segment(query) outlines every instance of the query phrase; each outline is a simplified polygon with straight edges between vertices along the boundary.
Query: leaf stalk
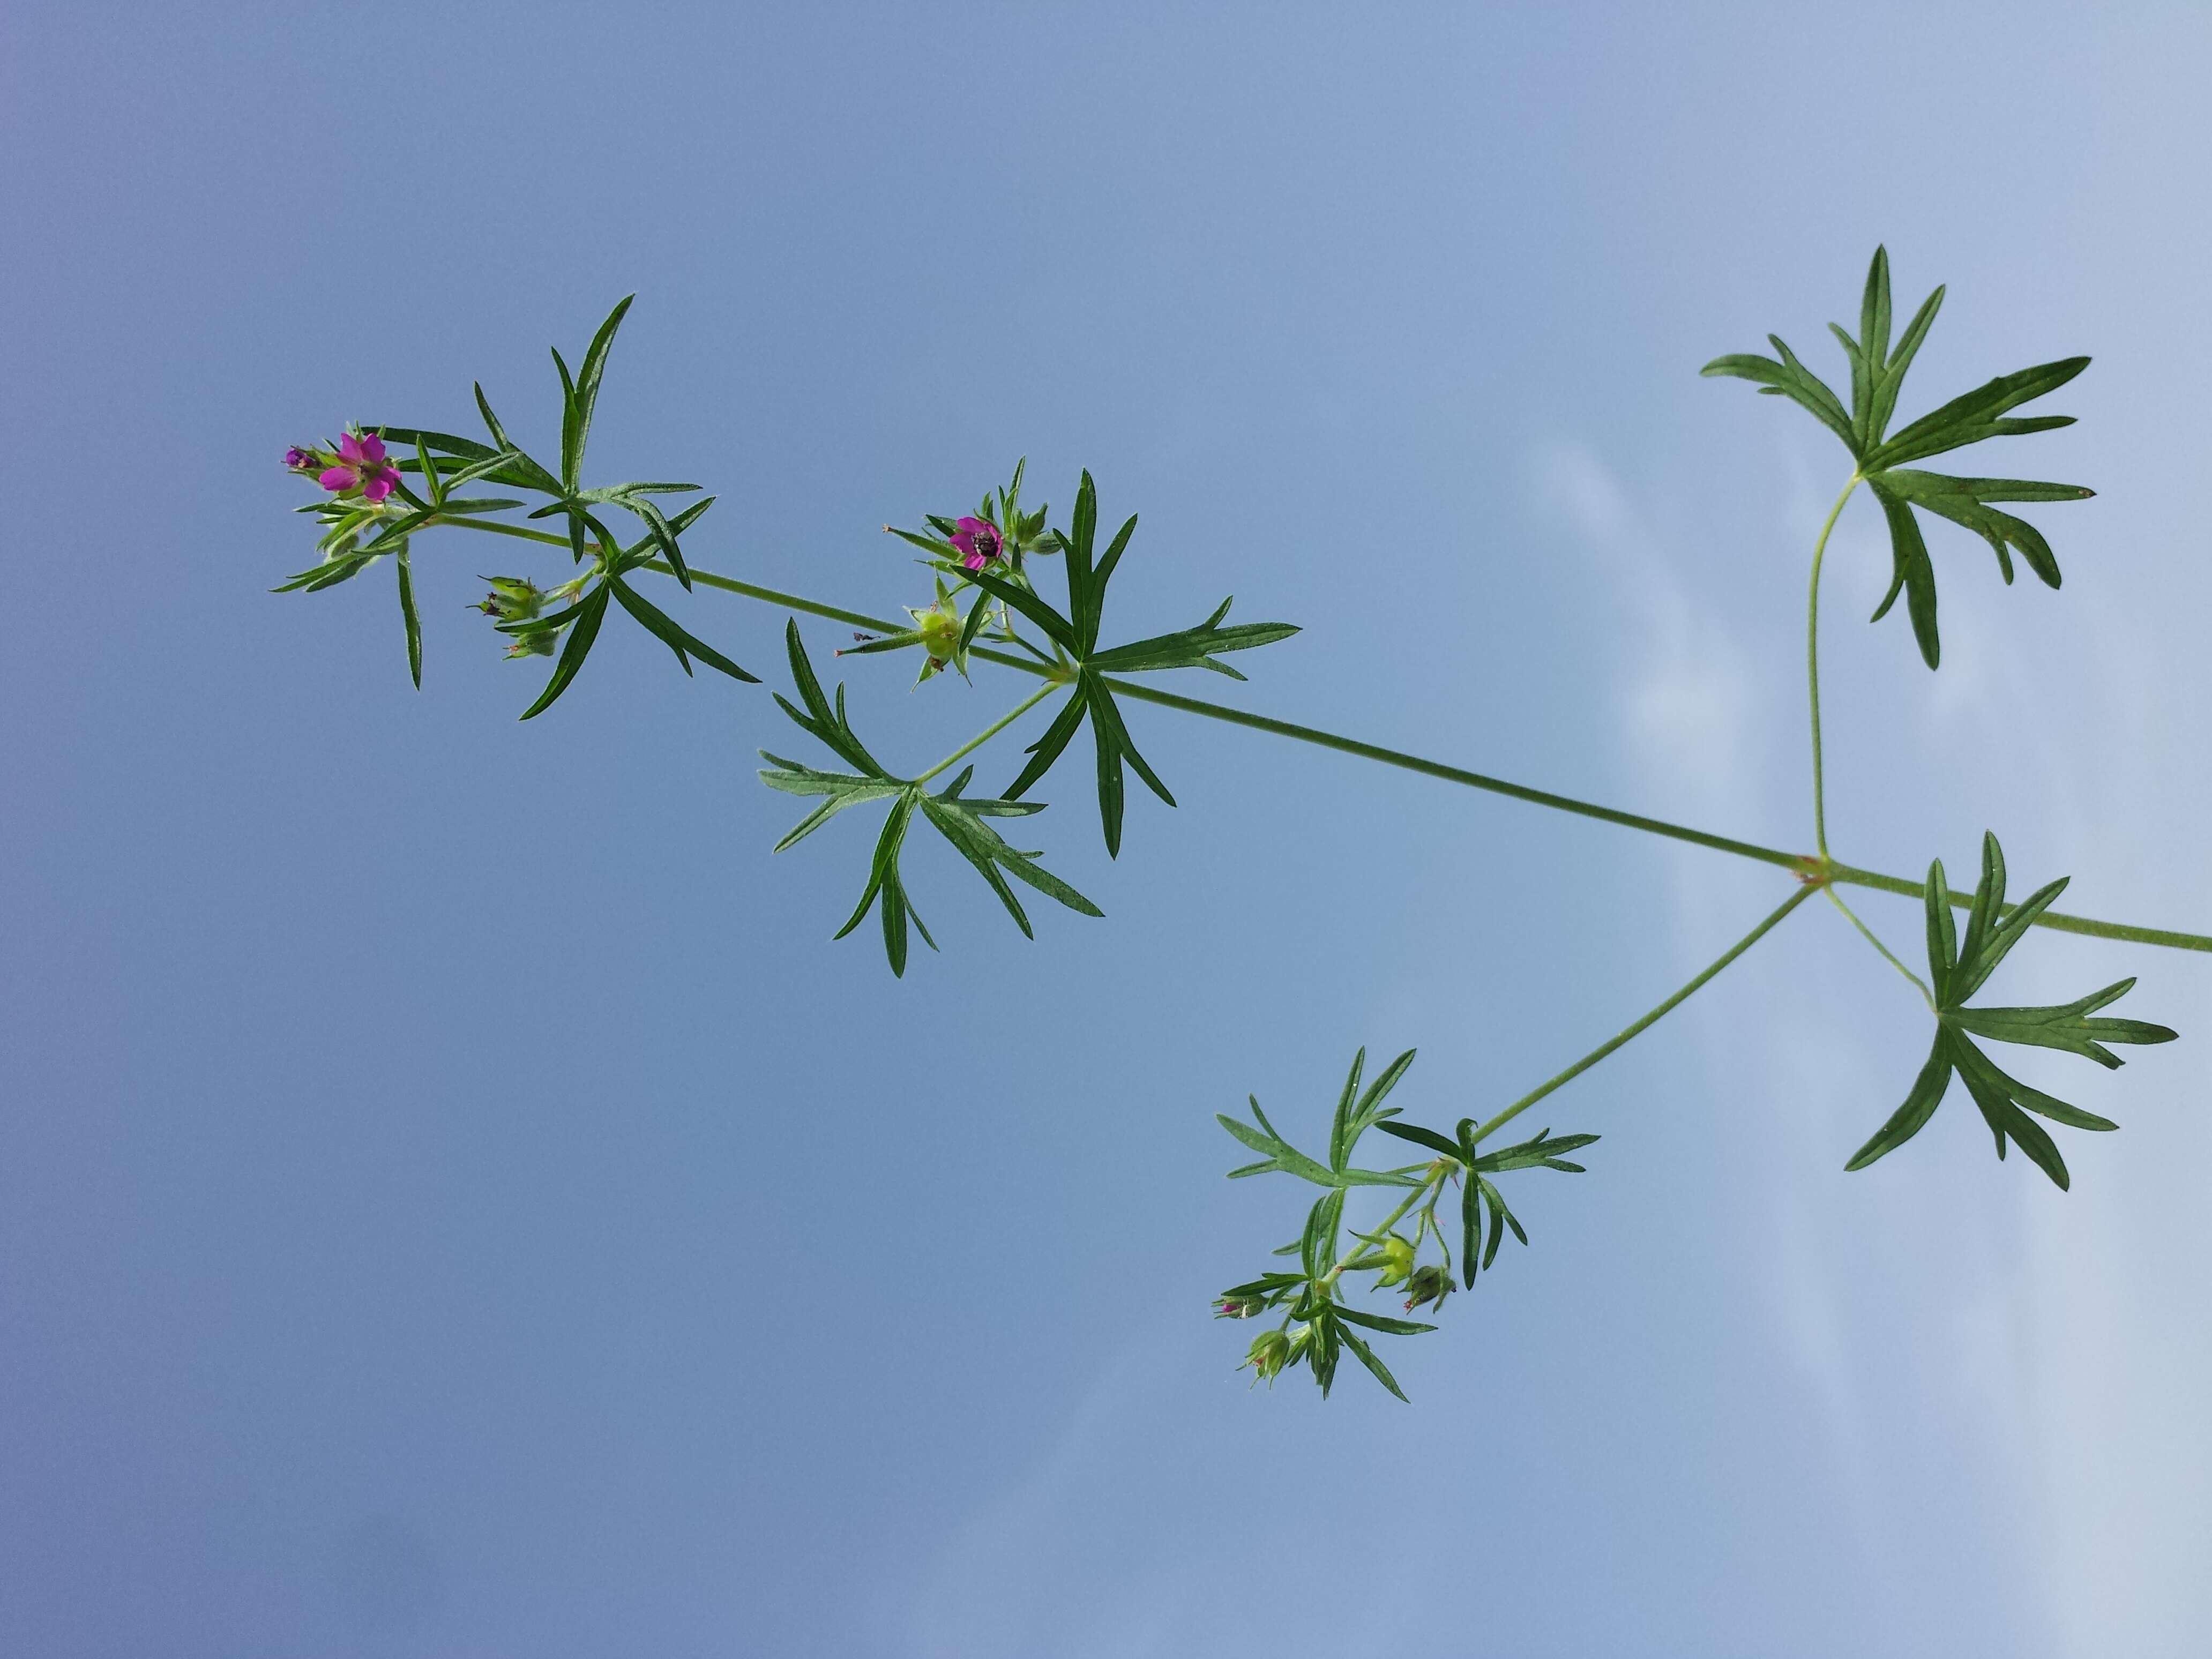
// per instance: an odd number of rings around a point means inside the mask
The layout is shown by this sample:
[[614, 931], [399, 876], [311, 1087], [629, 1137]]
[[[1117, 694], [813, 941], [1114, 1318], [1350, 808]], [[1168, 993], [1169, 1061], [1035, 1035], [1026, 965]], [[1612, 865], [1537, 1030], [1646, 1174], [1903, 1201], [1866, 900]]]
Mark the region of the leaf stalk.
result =
[[1846, 502], [1863, 479], [1856, 470], [1830, 510], [1819, 534], [1812, 558], [1808, 603], [1807, 648], [1816, 846], [1819, 857], [1825, 862], [1829, 857], [1825, 820], [1824, 764], [1820, 693], [1818, 629], [1820, 587], [1826, 550], [1832, 531]]

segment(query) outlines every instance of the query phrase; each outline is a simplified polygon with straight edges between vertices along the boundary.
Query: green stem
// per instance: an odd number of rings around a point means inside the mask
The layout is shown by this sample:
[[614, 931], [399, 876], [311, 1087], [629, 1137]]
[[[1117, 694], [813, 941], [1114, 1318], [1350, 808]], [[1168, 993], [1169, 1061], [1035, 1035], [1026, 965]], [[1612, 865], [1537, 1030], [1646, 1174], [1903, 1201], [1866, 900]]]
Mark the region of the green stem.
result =
[[[1753, 843], [1545, 791], [1334, 733], [1164, 690], [1118, 677], [1103, 677], [1105, 684], [1118, 695], [1244, 728], [1260, 731], [1528, 803], [1709, 848], [1837, 883], [1918, 897], [1924, 884], [1802, 854]], [[2037, 927], [2104, 939], [2212, 954], [2212, 937], [2095, 920], [2048, 910], [2035, 919]], [[696, 565], [691, 571], [695, 583], [882, 633], [899, 632], [903, 625], [701, 571]], [[1056, 678], [1060, 672], [1053, 665], [977, 646], [969, 656], [1042, 678]], [[1948, 900], [1956, 909], [1970, 909], [1972, 895], [1949, 889]], [[642, 568], [672, 574], [663, 562], [649, 561]]]
[[457, 518], [438, 517], [426, 522], [421, 528], [426, 530], [433, 525], [441, 525], [509, 536], [569, 550], [572, 545], [568, 537], [538, 532], [496, 521], [480, 520], [469, 515]]
[[[1370, 1238], [1386, 1236], [1433, 1185], [1440, 1185], [1443, 1173], [1440, 1170], [1426, 1176], [1412, 1189], [1396, 1208], [1379, 1224], [1368, 1231], [1366, 1237]], [[1324, 1285], [1333, 1285], [1346, 1269], [1350, 1261], [1357, 1257], [1362, 1246], [1357, 1246], [1346, 1259], [1336, 1263], [1324, 1274], [1321, 1282]]]
[[1556, 810], [1712, 848], [1802, 872], [1812, 867], [1806, 856], [1765, 847], [1525, 786], [1334, 733], [1159, 690], [1121, 678], [1103, 676], [1105, 684], [1119, 695], [1258, 731], [1266, 732], [1428, 776]]
[[[1818, 857], [1749, 842], [1531, 787], [1327, 732], [1152, 688], [1124, 678], [1105, 676], [1105, 684], [1118, 694], [1226, 723], [1272, 733], [1476, 789], [1723, 852], [1808, 875], [1825, 874], [1827, 881], [1919, 897], [1925, 884], [1831, 860], [1824, 867]], [[2034, 925], [2076, 934], [2200, 952], [2212, 952], [2212, 937], [2087, 918], [2045, 910]], [[1948, 901], [1959, 910], [1971, 909], [1972, 894], [1948, 889]], [[1019, 659], [994, 656], [992, 659], [1025, 668]]]
[[1000, 719], [929, 769], [910, 781], [917, 785], [926, 783], [983, 745], [1058, 689], [1058, 682], [1048, 682]]
[[1827, 887], [1827, 896], [1877, 952], [1917, 988], [1932, 1012], [1936, 1007], [1931, 988], [1895, 955], [1832, 889]]
[[1829, 857], [1825, 821], [1824, 768], [1819, 680], [1818, 643], [1819, 592], [1826, 547], [1844, 507], [1861, 480], [1856, 470], [1833, 505], [1820, 532], [1813, 555], [1808, 605], [1807, 645], [1816, 844], [1820, 858], [1825, 862]]
[[[781, 592], [707, 573], [694, 566], [690, 570], [695, 585], [716, 588], [775, 605], [881, 633], [896, 633], [907, 629], [912, 623], [890, 621], [825, 605]], [[672, 576], [673, 572], [662, 559], [645, 560], [639, 568]]]
[[1808, 884], [1802, 886], [1741, 939], [1669, 997], [1609, 1039], [1497, 1114], [1474, 1133], [1477, 1144], [1517, 1115], [1627, 1043], [1678, 1006], [1729, 965], [1819, 890], [1817, 884]]
[[[2107, 921], [2045, 910], [2033, 925], [2079, 935], [2212, 954], [2212, 937], [2172, 930]], [[1921, 899], [1924, 892], [1924, 883], [1832, 862], [1826, 868], [1827, 880]], [[1971, 893], [1947, 888], [1946, 899], [1954, 909], [1971, 910], [1974, 899]], [[2009, 903], [1998, 914], [2009, 916], [2019, 906]]]

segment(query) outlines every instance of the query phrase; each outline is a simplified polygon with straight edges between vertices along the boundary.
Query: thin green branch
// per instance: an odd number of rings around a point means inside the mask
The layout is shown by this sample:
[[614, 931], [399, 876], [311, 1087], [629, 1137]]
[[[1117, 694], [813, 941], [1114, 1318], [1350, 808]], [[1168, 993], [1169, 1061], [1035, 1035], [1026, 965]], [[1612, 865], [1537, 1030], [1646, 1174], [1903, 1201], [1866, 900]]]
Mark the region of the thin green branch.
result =
[[1279, 735], [1407, 770], [1556, 810], [1699, 845], [1801, 872], [1810, 871], [1815, 863], [1806, 856], [1748, 842], [1544, 791], [1334, 733], [1169, 692], [1124, 678], [1106, 676], [1104, 683], [1118, 695]]
[[1807, 649], [1816, 842], [1819, 856], [1825, 861], [1829, 856], [1825, 820], [1824, 765], [1820, 709], [1818, 652], [1819, 595], [1826, 546], [1844, 506], [1862, 479], [1856, 470], [1833, 505], [1820, 532], [1813, 555], [1808, 592], [1807, 633]]
[[[889, 621], [810, 600], [794, 595], [711, 574], [686, 562], [695, 584], [732, 592], [769, 604], [884, 634], [901, 632], [911, 627], [911, 623]], [[645, 560], [638, 568], [672, 576], [674, 573], [663, 559]]]
[[[1803, 854], [1753, 843], [1535, 788], [1325, 731], [1164, 690], [1123, 678], [1104, 677], [1105, 684], [1118, 695], [1244, 728], [1264, 732], [1453, 783], [1790, 870], [1802, 876], [1918, 898], [1925, 884]], [[2110, 922], [2048, 910], [2035, 918], [2035, 926], [2092, 937], [2212, 954], [2212, 937], [2171, 930]], [[882, 633], [899, 632], [902, 625], [702, 571], [692, 566], [694, 582]], [[1045, 678], [1056, 675], [1052, 666], [998, 651], [974, 646], [969, 656]], [[1972, 908], [1972, 895], [1948, 889], [1948, 903], [1961, 910]], [[653, 560], [641, 567], [668, 574], [665, 563]]]
[[[1399, 1206], [1377, 1226], [1364, 1235], [1355, 1232], [1355, 1237], [1370, 1240], [1385, 1237], [1435, 1184], [1441, 1184], [1441, 1171], [1426, 1176], [1409, 1191]], [[1333, 1264], [1320, 1281], [1324, 1287], [1334, 1285], [1346, 1270], [1348, 1263], [1361, 1253], [1356, 1246], [1346, 1257]]]
[[1826, 890], [1829, 899], [1878, 953], [1917, 988], [1932, 1012], [1936, 1006], [1931, 988], [1886, 945], [1830, 885]]
[[449, 517], [439, 516], [426, 521], [414, 534], [434, 526], [468, 529], [518, 538], [568, 550], [572, 545], [568, 536], [533, 531], [524, 527], [471, 516]]
[[1478, 1143], [1497, 1129], [1626, 1044], [1685, 1001], [1750, 948], [1817, 890], [1817, 884], [1808, 884], [1802, 886], [1747, 933], [1690, 981], [1642, 1017], [1482, 1124], [1474, 1135]]
[[929, 769], [910, 781], [917, 785], [927, 783], [995, 737], [1058, 689], [1059, 682], [1048, 682], [1005, 715]]
[[[1806, 854], [1752, 843], [1534, 788], [1341, 736], [1109, 677], [1106, 682], [1117, 694], [1229, 723], [1270, 732], [1436, 778], [1556, 810], [1727, 853], [1832, 882], [1920, 897], [1925, 884]], [[2212, 937], [2096, 920], [2047, 910], [2035, 919], [2035, 926], [2115, 940], [2212, 953]], [[1971, 909], [1972, 895], [1948, 889], [1948, 902], [1958, 909]]]

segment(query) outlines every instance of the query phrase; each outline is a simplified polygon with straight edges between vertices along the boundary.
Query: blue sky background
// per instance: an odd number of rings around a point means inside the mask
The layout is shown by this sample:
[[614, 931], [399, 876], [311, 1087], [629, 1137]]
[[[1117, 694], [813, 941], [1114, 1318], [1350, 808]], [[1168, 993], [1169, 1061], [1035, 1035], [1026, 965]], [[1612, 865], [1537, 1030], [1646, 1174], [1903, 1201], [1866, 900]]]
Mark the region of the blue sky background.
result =
[[[11, 552], [0, 746], [0, 1650], [54, 1656], [1805, 1654], [2183, 1655], [2212, 1622], [2206, 961], [2040, 934], [2000, 987], [2026, 1001], [2142, 974], [2130, 1011], [2184, 1030], [2112, 1078], [2057, 1054], [2020, 1069], [2125, 1126], [2066, 1140], [2073, 1193], [1990, 1152], [1962, 1102], [1872, 1172], [1840, 1164], [1905, 1091], [1927, 1040], [1917, 1000], [1822, 906], [1538, 1119], [1605, 1133], [1583, 1177], [1526, 1178], [1533, 1246], [1394, 1358], [1411, 1407], [1365, 1384], [1250, 1392], [1205, 1303], [1297, 1226], [1297, 1191], [1219, 1178], [1239, 1153], [1212, 1121], [1249, 1092], [1311, 1139], [1353, 1049], [1422, 1051], [1399, 1097], [1418, 1121], [1494, 1109], [1658, 999], [1787, 890], [1775, 873], [1149, 708], [1132, 720], [1182, 809], [1134, 791], [1121, 859], [1106, 861], [1079, 763], [1024, 829], [1108, 918], [1037, 914], [1028, 945], [949, 856], [913, 860], [917, 898], [945, 949], [894, 982], [868, 934], [830, 943], [861, 883], [870, 830], [849, 822], [771, 860], [796, 806], [757, 784], [754, 749], [804, 750], [761, 690], [683, 678], [637, 629], [613, 626], [566, 701], [518, 727], [535, 683], [464, 607], [481, 572], [557, 569], [452, 536], [422, 545], [426, 686], [410, 690], [386, 575], [317, 597], [265, 592], [311, 556], [281, 449], [362, 419], [466, 428], [473, 377], [533, 447], [556, 431], [550, 364], [635, 289], [593, 434], [599, 474], [698, 478], [722, 500], [688, 544], [697, 563], [881, 613], [927, 591], [877, 525], [965, 505], [1020, 456], [1060, 510], [1087, 465], [1110, 518], [1143, 512], [1108, 626], [1132, 635], [1194, 622], [1221, 596], [1307, 631], [1189, 690], [1761, 840], [1807, 841], [1799, 621], [1805, 560], [1844, 457], [1809, 419], [1695, 370], [1778, 330], [1826, 374], [1874, 243], [1892, 248], [1902, 304], [1951, 284], [1905, 413], [2028, 362], [2087, 350], [2097, 364], [2054, 403], [2082, 423], [1966, 465], [2094, 484], [2096, 502], [2044, 511], [2068, 586], [2002, 587], [1978, 541], [1936, 530], [1947, 656], [1927, 674], [1900, 617], [1865, 628], [1887, 563], [1873, 507], [1850, 509], [1830, 556], [1830, 819], [1839, 856], [1910, 873], [1999, 830], [2021, 887], [2071, 871], [2071, 908], [2207, 928], [2203, 478], [2209, 22], [2196, 8], [106, 8], [14, 3], [0, 22], [0, 470]], [[933, 761], [1017, 695], [848, 662], [855, 720], [895, 765]], [[704, 594], [679, 614], [775, 681], [781, 615]], [[1913, 907], [1874, 896], [1867, 914], [1906, 945]]]

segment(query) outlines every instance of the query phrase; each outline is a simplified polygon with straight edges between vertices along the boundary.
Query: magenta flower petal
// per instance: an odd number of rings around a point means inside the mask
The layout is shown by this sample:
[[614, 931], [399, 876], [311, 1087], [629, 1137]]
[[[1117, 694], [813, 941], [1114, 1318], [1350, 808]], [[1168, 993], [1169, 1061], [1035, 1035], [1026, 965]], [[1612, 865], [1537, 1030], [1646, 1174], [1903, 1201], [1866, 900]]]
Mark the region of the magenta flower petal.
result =
[[971, 516], [963, 516], [949, 540], [960, 555], [963, 568], [979, 571], [1000, 556], [1003, 542], [998, 528], [988, 520]]
[[327, 490], [336, 492], [353, 488], [358, 481], [358, 474], [354, 467], [339, 465], [326, 470], [320, 474], [318, 480], [319, 486]]
[[370, 475], [362, 489], [364, 499], [372, 503], [380, 502], [390, 495], [394, 486], [394, 478], [387, 470], [379, 470]]
[[373, 464], [381, 464], [386, 459], [386, 448], [380, 436], [372, 434], [363, 436], [359, 441], [359, 453], [361, 458]]
[[356, 435], [349, 432], [340, 434], [339, 450], [341, 457], [345, 460], [356, 463], [373, 459], [366, 454], [362, 444]]

